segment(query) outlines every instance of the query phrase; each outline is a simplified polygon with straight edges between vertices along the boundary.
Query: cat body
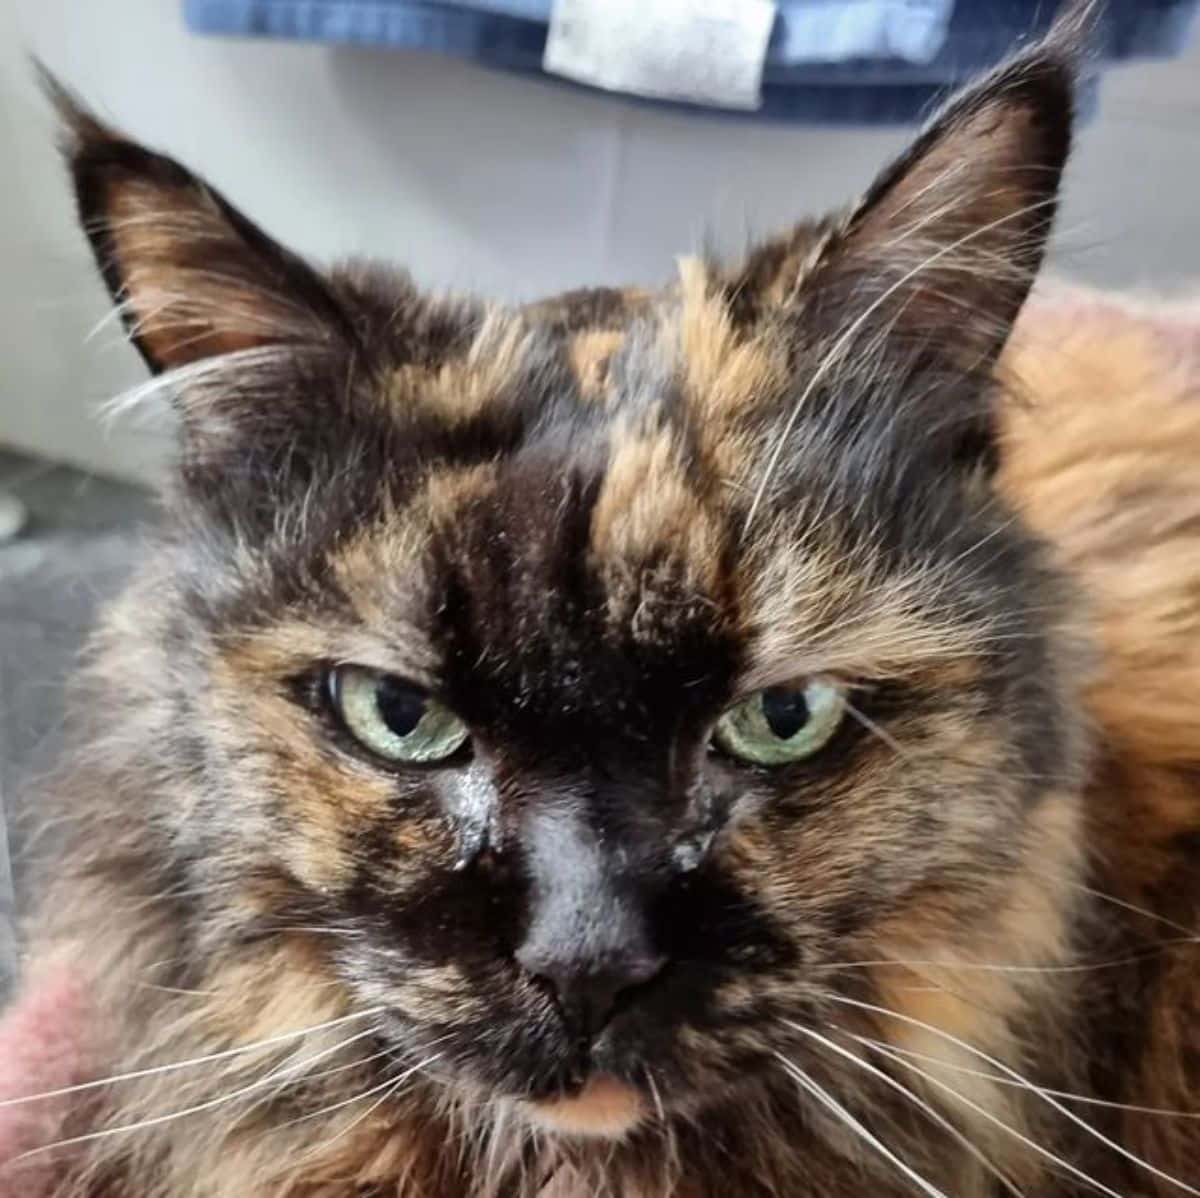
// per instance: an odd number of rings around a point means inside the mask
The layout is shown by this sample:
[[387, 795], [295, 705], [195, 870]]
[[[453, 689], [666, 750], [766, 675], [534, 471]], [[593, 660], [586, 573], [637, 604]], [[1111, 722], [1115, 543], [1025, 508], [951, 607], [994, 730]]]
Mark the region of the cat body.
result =
[[134, 340], [179, 407], [182, 449], [157, 551], [104, 622], [78, 696], [84, 746], [54, 796], [70, 828], [63, 872], [47, 892], [37, 943], [86, 971], [97, 1084], [73, 1097], [58, 1138], [26, 1161], [53, 1162], [53, 1198], [526, 1198], [764, 1198], [768, 1195], [1167, 1195], [1200, 1187], [1195, 929], [1200, 886], [1200, 349], [1193, 316], [1050, 291], [1025, 302], [1040, 260], [1070, 139], [1072, 56], [1051, 38], [957, 98], [847, 214], [799, 226], [734, 265], [688, 259], [663, 290], [589, 290], [519, 307], [425, 297], [401, 273], [354, 265], [321, 274], [278, 246], [184, 168], [125, 140], [64, 100], [80, 213]]

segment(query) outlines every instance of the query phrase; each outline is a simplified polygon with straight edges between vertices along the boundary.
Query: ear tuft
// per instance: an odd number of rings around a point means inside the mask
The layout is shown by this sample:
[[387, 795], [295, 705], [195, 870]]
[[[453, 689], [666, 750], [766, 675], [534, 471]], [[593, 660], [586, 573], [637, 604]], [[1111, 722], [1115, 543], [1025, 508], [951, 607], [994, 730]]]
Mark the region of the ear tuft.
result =
[[1050, 29], [1040, 44], [1042, 50], [1053, 54], [1072, 68], [1076, 77], [1083, 73], [1087, 59], [1093, 54], [1102, 31], [1102, 17], [1107, 0], [1063, 0]]
[[34, 58], [32, 65], [39, 87], [52, 106], [58, 119], [60, 132], [60, 147], [67, 160], [73, 160], [87, 143], [115, 139], [116, 135], [87, 108], [75, 92], [62, 83], [42, 62]]
[[79, 216], [106, 284], [121, 310], [129, 335], [154, 373], [239, 351], [283, 344], [309, 345], [353, 337], [352, 327], [322, 277], [302, 260], [272, 240], [232, 206], [217, 191], [174, 160], [137, 144], [101, 121], [44, 69], [40, 69], [42, 86], [60, 116], [64, 152], [72, 174]]

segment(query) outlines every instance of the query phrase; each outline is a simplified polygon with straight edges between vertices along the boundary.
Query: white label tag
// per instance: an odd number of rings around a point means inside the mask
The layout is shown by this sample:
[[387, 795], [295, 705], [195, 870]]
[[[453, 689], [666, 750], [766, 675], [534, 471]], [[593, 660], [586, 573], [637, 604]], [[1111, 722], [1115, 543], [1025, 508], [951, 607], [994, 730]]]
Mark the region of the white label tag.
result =
[[763, 69], [776, 9], [773, 0], [554, 0], [542, 66], [548, 72], [605, 89], [651, 97], [742, 109], [759, 108]]

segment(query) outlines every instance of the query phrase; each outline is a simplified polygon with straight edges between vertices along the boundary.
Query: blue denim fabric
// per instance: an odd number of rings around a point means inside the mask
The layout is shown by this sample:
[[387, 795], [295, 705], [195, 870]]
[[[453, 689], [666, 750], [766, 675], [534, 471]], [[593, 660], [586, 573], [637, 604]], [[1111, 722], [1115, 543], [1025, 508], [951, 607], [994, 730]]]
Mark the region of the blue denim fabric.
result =
[[[767, 53], [761, 110], [737, 118], [833, 123], [885, 124], [919, 119], [954, 85], [999, 60], [1020, 40], [1036, 36], [1050, 25], [1056, 5], [1043, 0], [889, 0], [778, 0], [779, 10]], [[308, 39], [340, 43], [425, 49], [471, 59], [502, 69], [540, 74], [551, 0], [478, 0], [454, 3], [444, 0], [182, 0], [187, 23], [195, 32]], [[1109, 0], [1098, 39], [1099, 60], [1173, 56], [1184, 48], [1200, 0]]]

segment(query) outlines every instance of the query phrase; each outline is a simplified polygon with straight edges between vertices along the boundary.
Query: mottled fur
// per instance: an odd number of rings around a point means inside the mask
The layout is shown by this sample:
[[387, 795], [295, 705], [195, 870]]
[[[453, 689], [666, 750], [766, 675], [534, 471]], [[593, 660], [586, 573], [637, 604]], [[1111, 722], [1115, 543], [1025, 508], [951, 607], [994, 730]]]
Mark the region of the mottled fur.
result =
[[[586, 291], [518, 309], [424, 298], [404, 276], [354, 266], [322, 275], [282, 251], [194, 177], [67, 107], [76, 190], [104, 272], [160, 385], [173, 387], [182, 419], [181, 462], [157, 552], [104, 622], [81, 694], [85, 747], [54, 797], [72, 832], [37, 935], [84, 962], [113, 1073], [219, 1056], [84, 1091], [62, 1136], [60, 1198], [500, 1198], [750, 1198], [911, 1193], [914, 1173], [949, 1196], [1085, 1194], [1088, 1177], [1122, 1195], [1164, 1195], [1200, 1178], [1200, 1123], [1133, 1107], [1195, 1108], [1200, 1088], [1194, 948], [1200, 853], [1200, 354], [1140, 316], [1035, 298], [1008, 339], [1040, 260], [1069, 139], [1071, 64], [1053, 42], [1018, 59], [956, 101], [847, 215], [797, 229], [735, 266], [689, 260], [661, 292]], [[513, 961], [546, 874], [558, 868], [569, 886], [593, 874], [641, 913], [668, 968], [622, 1007], [583, 1063], [544, 988]], [[321, 669], [341, 661], [392, 671], [436, 692], [470, 724], [474, 756], [445, 769], [381, 769], [349, 744], [320, 697]], [[813, 673], [847, 679], [853, 716], [815, 759], [769, 772], [705, 752], [713, 720], [738, 696]], [[593, 1066], [642, 1097], [642, 1122], [615, 1139], [555, 1135], [530, 1118], [528, 1102], [571, 1093]], [[1061, 1113], [1065, 1108], [1144, 1162], [1125, 1158]], [[1035, 1087], [1131, 1106], [1088, 1106]]]

